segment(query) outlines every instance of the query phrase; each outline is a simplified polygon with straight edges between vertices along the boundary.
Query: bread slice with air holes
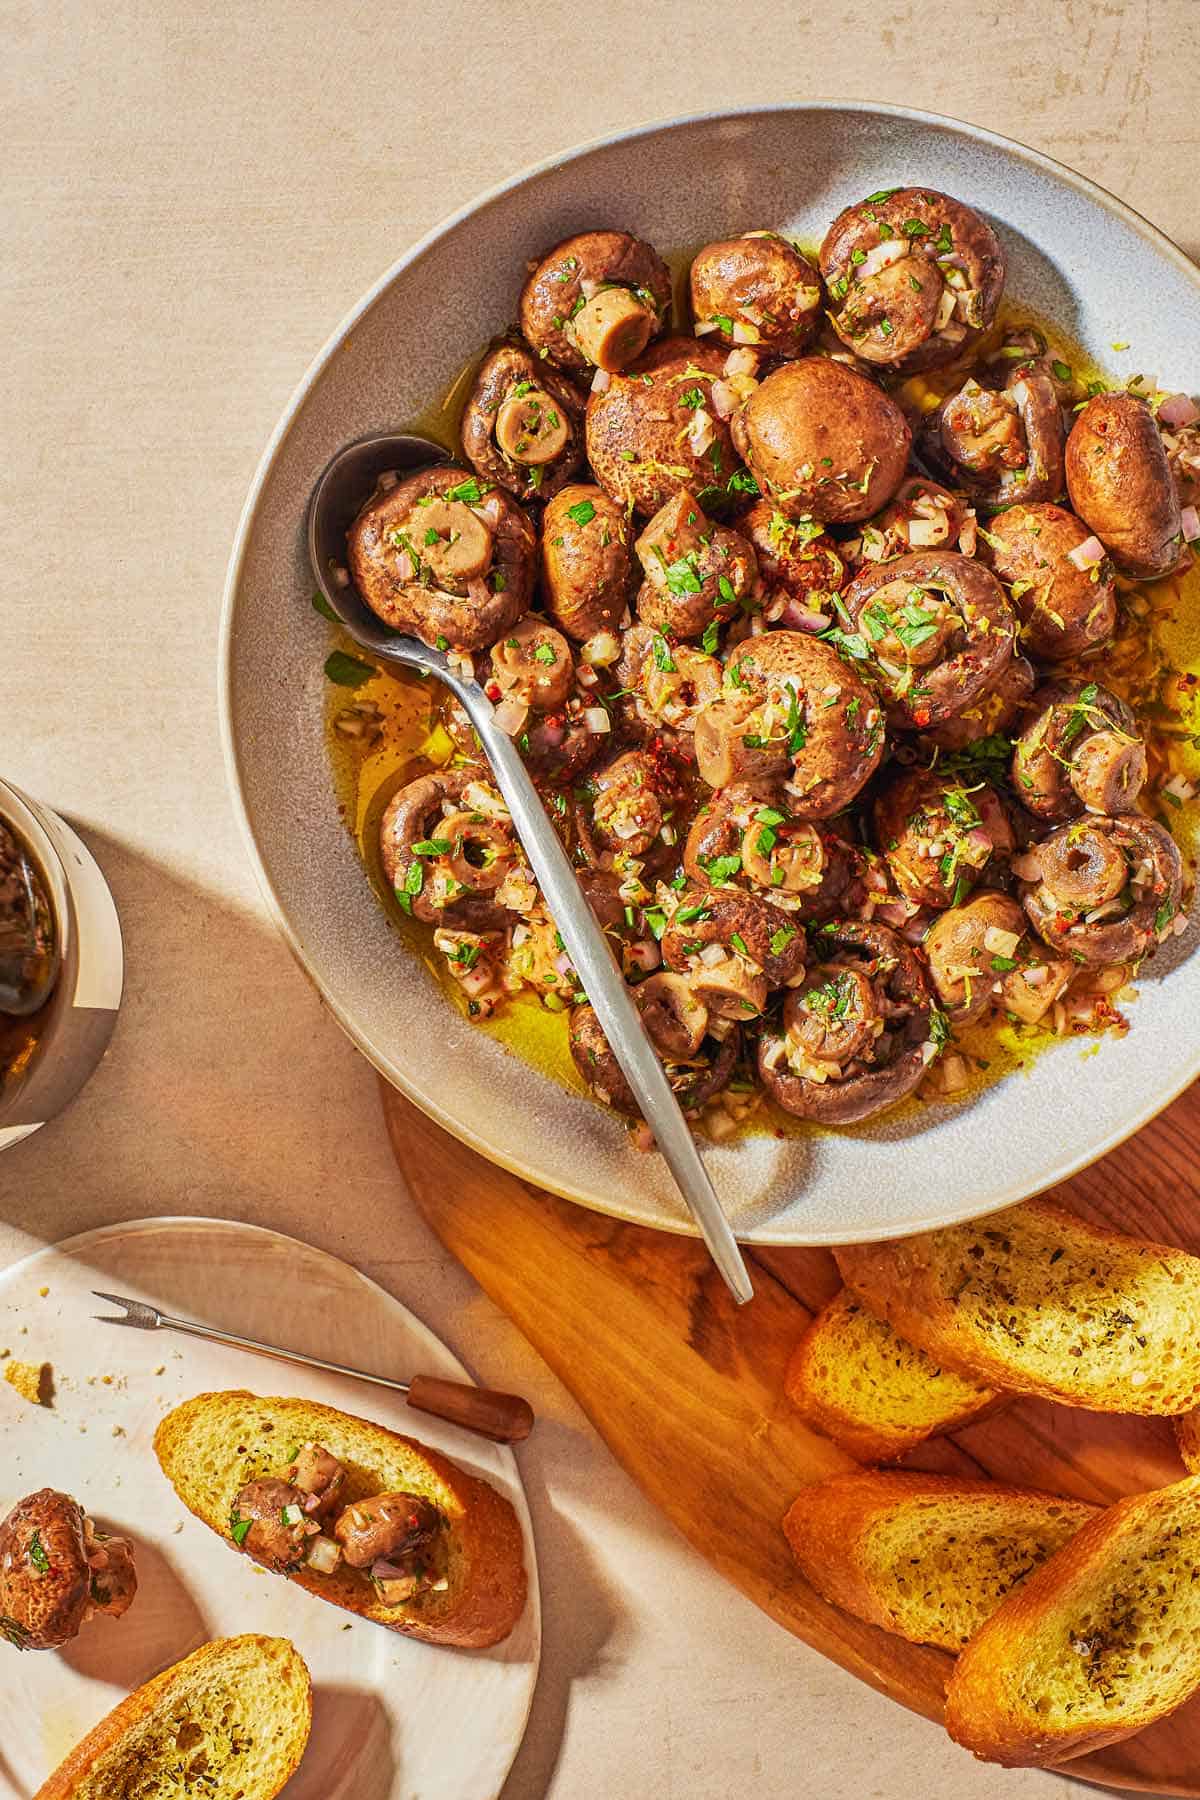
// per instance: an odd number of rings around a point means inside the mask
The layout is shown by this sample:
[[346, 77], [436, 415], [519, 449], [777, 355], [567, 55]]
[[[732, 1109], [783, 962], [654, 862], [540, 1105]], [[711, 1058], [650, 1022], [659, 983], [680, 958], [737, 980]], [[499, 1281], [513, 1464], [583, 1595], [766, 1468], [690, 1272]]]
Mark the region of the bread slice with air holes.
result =
[[1016, 1586], [1068, 1541], [1098, 1510], [1091, 1506], [1034, 1491], [910, 1471], [863, 1471], [829, 1479], [805, 1489], [787, 1512], [783, 1528], [793, 1555], [809, 1581], [824, 1598], [867, 1621], [915, 1643], [932, 1644], [957, 1653]]
[[1050, 1201], [1034, 1200], [971, 1224], [956, 1225], [905, 1239], [839, 1248], [835, 1253], [844, 1281], [869, 1309], [935, 1360], [978, 1383], [1103, 1412], [1177, 1415], [1200, 1403], [1200, 1257], [1091, 1224]]
[[312, 1708], [309, 1672], [295, 1648], [285, 1639], [248, 1635], [209, 1642], [129, 1695], [90, 1732], [37, 1792], [33, 1800], [109, 1800], [136, 1795], [137, 1800], [176, 1800], [184, 1794], [202, 1793], [210, 1800], [274, 1800], [301, 1762], [310, 1733]]
[[946, 1723], [951, 1736], [982, 1759], [1012, 1766], [1050, 1766], [1121, 1740], [1172, 1713], [1200, 1687], [1200, 1475], [1123, 1501], [1097, 1515], [1005, 1601], [969, 1643], [954, 1669], [947, 1692]]
[[894, 1461], [925, 1440], [980, 1418], [1004, 1403], [1008, 1396], [981, 1386], [933, 1361], [876, 1317], [845, 1288], [815, 1316], [794, 1350], [785, 1378], [785, 1393], [808, 1422], [862, 1463]]
[[185, 1506], [236, 1549], [231, 1522], [234, 1501], [246, 1483], [283, 1472], [301, 1443], [319, 1441], [343, 1466], [346, 1478], [340, 1505], [383, 1493], [406, 1492], [431, 1502], [440, 1512], [445, 1541], [445, 1587], [397, 1604], [385, 1604], [364, 1572], [342, 1565], [326, 1575], [303, 1565], [285, 1577], [333, 1604], [396, 1631], [435, 1643], [480, 1649], [508, 1637], [525, 1608], [526, 1586], [521, 1528], [511, 1504], [483, 1480], [467, 1474], [440, 1453], [378, 1425], [315, 1402], [233, 1391], [203, 1394], [182, 1404], [162, 1420], [154, 1437], [157, 1459]]

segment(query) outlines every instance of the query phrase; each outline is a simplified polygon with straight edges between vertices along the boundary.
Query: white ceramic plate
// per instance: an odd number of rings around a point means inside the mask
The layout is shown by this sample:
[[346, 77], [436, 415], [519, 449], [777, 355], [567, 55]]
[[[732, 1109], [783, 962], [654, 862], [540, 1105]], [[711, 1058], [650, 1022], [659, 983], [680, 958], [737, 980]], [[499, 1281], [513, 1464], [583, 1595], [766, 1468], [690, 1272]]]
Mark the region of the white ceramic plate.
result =
[[[897, 107], [820, 103], [684, 120], [594, 144], [516, 178], [456, 215], [405, 254], [336, 332], [295, 395], [267, 450], [247, 501], [229, 569], [223, 639], [223, 711], [229, 770], [258, 875], [288, 942], [344, 1027], [385, 1076], [466, 1143], [540, 1185], [617, 1216], [680, 1231], [691, 1228], [661, 1160], [632, 1153], [620, 1122], [513, 1057], [455, 1013], [420, 961], [403, 950], [373, 894], [338, 812], [321, 726], [328, 629], [310, 607], [302, 525], [311, 485], [340, 444], [376, 430], [405, 427], [445, 393], [466, 359], [512, 319], [525, 260], [575, 229], [618, 222], [668, 253], [763, 224], [816, 240], [842, 205], [896, 182], [923, 182], [965, 198], [992, 218], [1009, 254], [1008, 296], [1034, 308], [1123, 374], [1153, 371], [1165, 388], [1194, 387], [1200, 377], [1200, 271], [1156, 230], [1104, 191], [1044, 157], [985, 131]], [[754, 1139], [706, 1153], [738, 1235], [755, 1242], [821, 1243], [897, 1235], [1000, 1208], [1066, 1177], [1140, 1126], [1200, 1071], [1200, 960], [1187, 961], [1190, 936], [1148, 971], [1126, 1040], [1105, 1040], [1088, 1060], [1069, 1042], [967, 1104], [945, 1104], [833, 1134]], [[1131, 347], [1114, 360], [1114, 339]]]
[[[537, 1675], [540, 1635], [537, 1571], [528, 1515], [513, 1453], [413, 1412], [388, 1392], [172, 1334], [123, 1330], [93, 1322], [93, 1286], [142, 1298], [174, 1313], [362, 1367], [470, 1379], [454, 1355], [398, 1302], [347, 1264], [294, 1240], [242, 1224], [167, 1218], [107, 1227], [32, 1256], [0, 1276], [0, 1345], [20, 1359], [52, 1363], [56, 1390], [53, 1410], [31, 1406], [0, 1383], [0, 1419], [5, 1451], [0, 1513], [22, 1495], [48, 1484], [72, 1493], [103, 1525], [134, 1537], [140, 1592], [124, 1619], [96, 1618], [60, 1652], [17, 1654], [2, 1646], [5, 1724], [0, 1739], [0, 1800], [24, 1800], [89, 1729], [133, 1688], [212, 1637], [255, 1631], [293, 1640], [314, 1677], [314, 1721], [306, 1759], [286, 1791], [290, 1800], [489, 1800], [499, 1792], [523, 1735]], [[153, 1457], [152, 1436], [163, 1413], [194, 1393], [235, 1387], [320, 1400], [427, 1441], [507, 1494], [523, 1523], [530, 1601], [512, 1637], [490, 1651], [468, 1652], [419, 1644], [343, 1614], [242, 1559], [182, 1507]]]

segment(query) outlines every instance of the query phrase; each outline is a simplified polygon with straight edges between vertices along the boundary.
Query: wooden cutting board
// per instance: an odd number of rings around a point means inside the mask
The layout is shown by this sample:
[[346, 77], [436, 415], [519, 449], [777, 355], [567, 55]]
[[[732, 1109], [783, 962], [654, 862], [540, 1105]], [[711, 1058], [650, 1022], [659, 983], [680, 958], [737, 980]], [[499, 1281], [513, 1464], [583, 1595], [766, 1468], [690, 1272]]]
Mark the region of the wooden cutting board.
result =
[[[951, 1659], [868, 1626], [823, 1601], [794, 1569], [779, 1526], [786, 1508], [805, 1484], [856, 1465], [804, 1425], [783, 1397], [784, 1367], [807, 1320], [840, 1285], [828, 1250], [754, 1248], [748, 1252], [757, 1297], [744, 1309], [736, 1309], [698, 1241], [620, 1223], [553, 1197], [478, 1157], [385, 1085], [384, 1105], [391, 1142], [419, 1208], [442, 1240], [526, 1335], [578, 1401], [623, 1467], [703, 1556], [770, 1616], [861, 1679], [913, 1710], [938, 1720]], [[1024, 1400], [913, 1455], [910, 1466], [993, 1477], [1099, 1502], [1170, 1482], [1183, 1474], [1167, 1422], [1108, 1417]], [[1200, 1140], [1199, 1084], [1133, 1139], [1053, 1194], [1095, 1219], [1200, 1252], [1200, 1208], [1195, 1156]], [[1200, 1706], [1200, 1700], [1137, 1737], [1064, 1766], [1064, 1772], [1118, 1787], [1200, 1796]]]

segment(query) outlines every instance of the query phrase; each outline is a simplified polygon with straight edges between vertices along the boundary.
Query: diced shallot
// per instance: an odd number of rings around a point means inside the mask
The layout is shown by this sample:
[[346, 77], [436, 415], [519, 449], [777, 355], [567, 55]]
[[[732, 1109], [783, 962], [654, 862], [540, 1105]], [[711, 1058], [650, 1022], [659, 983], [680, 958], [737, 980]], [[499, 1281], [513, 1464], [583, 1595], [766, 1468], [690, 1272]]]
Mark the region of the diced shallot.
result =
[[1013, 873], [1023, 880], [1039, 882], [1042, 878], [1042, 867], [1035, 848], [1012, 857], [1011, 862]]
[[794, 629], [814, 633], [818, 633], [828, 629], [832, 621], [830, 616], [814, 608], [805, 606], [800, 600], [793, 598], [787, 601], [780, 613], [781, 619]]
[[584, 642], [580, 650], [580, 659], [586, 664], [601, 667], [607, 667], [619, 660], [621, 653], [621, 644], [615, 633], [609, 630], [601, 630]]
[[733, 342], [738, 345], [747, 346], [758, 344], [761, 340], [761, 335], [757, 326], [752, 323], [739, 319], [734, 321], [731, 334]]
[[611, 728], [611, 722], [608, 713], [604, 707], [587, 708], [582, 716], [584, 724], [588, 732], [594, 735], [607, 734]]
[[597, 367], [594, 373], [591, 384], [591, 392], [605, 392], [610, 387], [612, 378], [611, 372]]
[[1200, 511], [1194, 506], [1189, 506], [1181, 510], [1181, 522], [1182, 534], [1187, 542], [1192, 543], [1200, 540]]
[[705, 455], [713, 443], [715, 434], [712, 416], [701, 406], [693, 414], [687, 433], [689, 448], [696, 457]]
[[868, 252], [855, 271], [856, 277], [859, 281], [867, 279], [908, 254], [909, 248], [907, 240], [901, 238], [893, 237], [881, 241]]
[[307, 1565], [322, 1574], [332, 1574], [337, 1568], [341, 1560], [342, 1550], [336, 1541], [322, 1533], [313, 1538], [308, 1548], [306, 1559]]
[[705, 945], [699, 953], [699, 960], [707, 966], [713, 966], [727, 959], [728, 953], [725, 946], [717, 942], [712, 942]]
[[985, 949], [994, 955], [1005, 957], [1013, 957], [1019, 943], [1019, 934], [993, 925], [986, 929], [983, 940]]
[[909, 521], [907, 528], [908, 542], [915, 548], [934, 547], [944, 542], [947, 534], [946, 522], [944, 516], [935, 520], [915, 518]]
[[725, 361], [723, 373], [728, 380], [738, 376], [753, 376], [757, 373], [758, 359], [756, 352], [748, 346], [741, 346], [730, 352]]
[[1106, 553], [1104, 546], [1095, 535], [1090, 535], [1080, 544], [1068, 552], [1068, 559], [1079, 570], [1085, 572], [1099, 565], [1104, 560]]
[[529, 715], [529, 706], [510, 698], [502, 701], [495, 709], [494, 720], [499, 729], [511, 737], [515, 737], [523, 730]]
[[713, 407], [718, 416], [723, 419], [729, 418], [736, 409], [739, 402], [737, 394], [731, 383], [726, 380], [717, 380], [712, 383], [711, 396]]
[[1200, 409], [1188, 394], [1180, 392], [1168, 396], [1159, 405], [1157, 415], [1159, 422], [1170, 430], [1177, 430], [1200, 420]]

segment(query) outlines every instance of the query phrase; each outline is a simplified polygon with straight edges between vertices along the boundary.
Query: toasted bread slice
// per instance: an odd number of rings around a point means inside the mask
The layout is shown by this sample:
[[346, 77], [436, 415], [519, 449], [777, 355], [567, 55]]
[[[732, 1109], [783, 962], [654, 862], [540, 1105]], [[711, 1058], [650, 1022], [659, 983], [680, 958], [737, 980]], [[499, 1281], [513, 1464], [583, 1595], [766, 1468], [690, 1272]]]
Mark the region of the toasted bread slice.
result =
[[482, 1648], [508, 1637], [524, 1609], [526, 1589], [521, 1528], [511, 1504], [484, 1481], [469, 1475], [439, 1453], [373, 1423], [320, 1404], [292, 1398], [261, 1398], [245, 1391], [203, 1394], [182, 1404], [161, 1421], [154, 1440], [157, 1459], [185, 1505], [235, 1548], [230, 1522], [234, 1499], [246, 1483], [284, 1470], [300, 1443], [320, 1441], [346, 1469], [343, 1504], [384, 1492], [407, 1491], [430, 1501], [443, 1514], [448, 1556], [445, 1591], [430, 1591], [398, 1606], [383, 1604], [366, 1575], [342, 1565], [329, 1575], [303, 1567], [286, 1577], [327, 1601], [388, 1628], [435, 1643]]
[[1175, 1420], [1175, 1431], [1181, 1456], [1187, 1470], [1193, 1474], [1200, 1474], [1200, 1411], [1192, 1411]]
[[784, 1532], [804, 1575], [823, 1597], [857, 1616], [912, 1641], [959, 1652], [1008, 1594], [1095, 1515], [1095, 1507], [1029, 1490], [908, 1471], [860, 1472], [820, 1482], [802, 1491], [784, 1519]]
[[785, 1379], [786, 1395], [812, 1425], [863, 1463], [891, 1462], [925, 1440], [976, 1419], [1002, 1403], [1007, 1396], [979, 1385], [937, 1364], [875, 1316], [845, 1288], [814, 1317], [793, 1353]]
[[1014, 1766], [1055, 1764], [1130, 1736], [1177, 1709], [1200, 1685], [1200, 1477], [1190, 1477], [1172, 1486], [1123, 1500], [1095, 1517], [1003, 1603], [963, 1652], [947, 1688], [946, 1725], [952, 1736], [982, 1759]]
[[313, 1716], [308, 1668], [286, 1639], [249, 1635], [211, 1641], [134, 1691], [98, 1724], [38, 1790], [33, 1800], [108, 1800], [136, 1794], [138, 1800], [177, 1800], [182, 1794], [201, 1793], [213, 1800], [271, 1800], [283, 1788], [303, 1758]]
[[1179, 1414], [1200, 1403], [1200, 1257], [1096, 1226], [1046, 1200], [1033, 1200], [972, 1224], [951, 1226], [902, 1240], [845, 1247], [835, 1252], [844, 1281], [875, 1314], [938, 1362], [979, 1383], [1104, 1412]]

